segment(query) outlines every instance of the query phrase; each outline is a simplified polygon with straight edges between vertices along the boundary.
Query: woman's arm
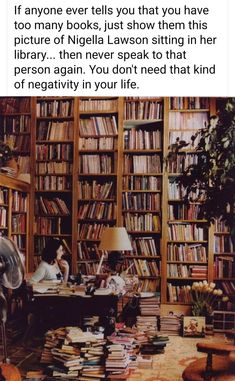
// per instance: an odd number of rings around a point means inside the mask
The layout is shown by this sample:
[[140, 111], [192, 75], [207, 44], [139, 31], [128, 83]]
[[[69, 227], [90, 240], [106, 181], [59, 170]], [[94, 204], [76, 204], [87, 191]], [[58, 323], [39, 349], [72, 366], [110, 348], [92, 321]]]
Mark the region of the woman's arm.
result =
[[40, 264], [38, 268], [36, 270], [33, 275], [30, 279], [29, 282], [30, 284], [37, 283], [44, 279], [46, 271], [45, 267], [41, 264]]
[[63, 280], [66, 284], [67, 283], [69, 274], [69, 265], [67, 261], [63, 259], [59, 259], [61, 260], [58, 260], [58, 264], [60, 268], [63, 273]]

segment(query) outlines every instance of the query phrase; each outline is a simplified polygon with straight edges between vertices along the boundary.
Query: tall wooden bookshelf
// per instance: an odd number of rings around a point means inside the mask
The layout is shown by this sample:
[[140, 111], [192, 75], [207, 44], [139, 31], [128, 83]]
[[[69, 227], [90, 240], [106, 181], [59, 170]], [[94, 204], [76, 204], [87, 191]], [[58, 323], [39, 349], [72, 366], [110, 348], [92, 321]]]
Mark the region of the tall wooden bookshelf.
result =
[[29, 184], [2, 174], [0, 174], [0, 234], [9, 238], [13, 240], [17, 245], [20, 251], [24, 255], [25, 261], [25, 267], [28, 272], [30, 267], [29, 246], [29, 221], [30, 217], [29, 210]]
[[[32, 105], [33, 112], [32, 147], [33, 177], [32, 179], [34, 198], [34, 202], [31, 206], [34, 216], [34, 226], [32, 231], [34, 238], [33, 250], [34, 254], [34, 268], [40, 260], [40, 254], [48, 239], [52, 237], [61, 239], [68, 254], [72, 254], [73, 212], [73, 205], [74, 173], [76, 169], [75, 149], [76, 141], [75, 130], [75, 125], [77, 105], [77, 99], [70, 97], [41, 97], [32, 99]], [[69, 260], [71, 263], [72, 259], [70, 256]]]
[[77, 189], [77, 237], [77, 251], [78, 269], [87, 274], [94, 274], [96, 273], [101, 254], [98, 248], [102, 231], [108, 226], [114, 226], [119, 225], [119, 217], [117, 212], [120, 208], [119, 204], [118, 187], [119, 189], [118, 177], [120, 162], [119, 156], [120, 146], [119, 139], [121, 139], [120, 128], [122, 120], [120, 113], [119, 97], [80, 97], [79, 102], [78, 139], [78, 156], [77, 160], [78, 164]]
[[160, 283], [160, 271], [161, 263], [160, 242], [162, 230], [161, 218], [162, 214], [161, 201], [162, 183], [163, 147], [163, 114], [164, 102], [162, 98], [131, 97], [125, 99], [124, 110], [122, 157], [122, 225], [126, 227], [132, 242], [133, 251], [126, 255], [126, 268], [130, 268], [129, 272], [138, 276], [141, 282], [141, 287], [143, 291], [159, 289]]
[[30, 163], [30, 143], [31, 121], [31, 116], [30, 97], [6, 97], [0, 99], [0, 122], [1, 126], [0, 135], [0, 139], [11, 147], [17, 160], [21, 173], [29, 174], [31, 170]]
[[[164, 172], [163, 189], [163, 223], [165, 227], [163, 231], [162, 244], [162, 251], [163, 255], [162, 266], [162, 287], [161, 294], [163, 303], [178, 304], [190, 304], [190, 296], [187, 286], [194, 281], [206, 280], [213, 281], [213, 264], [212, 237], [211, 232], [204, 220], [199, 220], [197, 216], [204, 197], [203, 193], [199, 188], [197, 193], [191, 195], [191, 201], [187, 207], [184, 203], [185, 189], [177, 181], [180, 174], [190, 164], [197, 163], [200, 154], [204, 154], [195, 150], [194, 147], [189, 145], [184, 149], [180, 150], [176, 157], [167, 161]], [[164, 148], [165, 155], [167, 155], [170, 145], [176, 142], [176, 138], [189, 142], [192, 135], [199, 129], [203, 128], [209, 121], [210, 115], [215, 114], [215, 99], [209, 98], [200, 98], [196, 97], [190, 98], [175, 97], [169, 98], [165, 104], [165, 110], [164, 129], [165, 133]]]

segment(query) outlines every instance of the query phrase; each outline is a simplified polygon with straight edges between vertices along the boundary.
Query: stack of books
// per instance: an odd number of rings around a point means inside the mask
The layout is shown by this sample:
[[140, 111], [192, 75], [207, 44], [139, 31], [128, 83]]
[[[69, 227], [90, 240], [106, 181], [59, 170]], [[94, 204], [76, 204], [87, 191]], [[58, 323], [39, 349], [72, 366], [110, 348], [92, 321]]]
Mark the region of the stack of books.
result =
[[178, 316], [173, 315], [169, 315], [167, 316], [162, 316], [160, 319], [160, 329], [161, 333], [165, 333], [171, 335], [179, 335], [180, 333], [181, 324], [180, 319]]
[[128, 353], [124, 346], [120, 344], [113, 344], [107, 346], [108, 350], [108, 356], [105, 363], [106, 371], [113, 374], [125, 374], [128, 370], [129, 363], [130, 361]]
[[155, 297], [150, 297], [148, 298], [140, 298], [139, 307], [140, 305], [140, 312], [142, 316], [159, 316], [160, 314], [160, 307], [158, 299]]

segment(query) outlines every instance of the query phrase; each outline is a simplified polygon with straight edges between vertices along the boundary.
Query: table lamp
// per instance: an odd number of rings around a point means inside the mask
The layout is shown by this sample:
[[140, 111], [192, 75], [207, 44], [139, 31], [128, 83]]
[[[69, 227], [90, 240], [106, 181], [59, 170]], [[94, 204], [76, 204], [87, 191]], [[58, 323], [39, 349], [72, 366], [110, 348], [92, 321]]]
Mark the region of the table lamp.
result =
[[[108, 258], [110, 262], [111, 263], [116, 264], [114, 263], [121, 259], [121, 252], [123, 251], [127, 251], [132, 250], [132, 246], [125, 227], [107, 227], [103, 232], [101, 236], [101, 240], [99, 246], [99, 250], [109, 251], [109, 256]], [[104, 258], [104, 253], [103, 253], [100, 260], [97, 271], [97, 275], [98, 273], [99, 275], [101, 268]]]

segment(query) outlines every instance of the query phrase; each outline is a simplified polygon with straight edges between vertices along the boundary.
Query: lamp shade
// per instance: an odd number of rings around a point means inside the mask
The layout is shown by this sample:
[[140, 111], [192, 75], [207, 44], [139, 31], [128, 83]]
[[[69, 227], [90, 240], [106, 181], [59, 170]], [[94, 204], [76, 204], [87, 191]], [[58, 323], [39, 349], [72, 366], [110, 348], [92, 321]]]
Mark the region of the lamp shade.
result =
[[107, 227], [103, 232], [101, 236], [101, 240], [99, 245], [99, 249], [101, 250], [114, 251], [119, 251], [132, 250], [132, 248], [130, 240], [127, 233], [126, 228], [122, 227]]

